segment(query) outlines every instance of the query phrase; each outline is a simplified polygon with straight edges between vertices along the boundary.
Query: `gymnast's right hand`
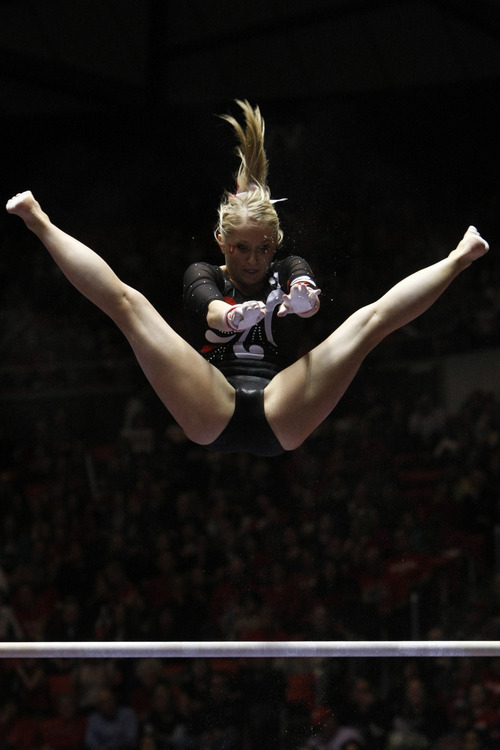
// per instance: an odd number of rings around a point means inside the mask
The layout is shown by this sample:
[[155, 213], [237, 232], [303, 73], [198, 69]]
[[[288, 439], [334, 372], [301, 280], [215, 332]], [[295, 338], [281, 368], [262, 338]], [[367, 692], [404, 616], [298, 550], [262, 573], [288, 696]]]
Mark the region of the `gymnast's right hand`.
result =
[[250, 328], [263, 319], [266, 314], [266, 307], [264, 303], [260, 301], [249, 300], [243, 303], [234, 305], [227, 309], [225, 315], [225, 322], [229, 330], [236, 331], [244, 331]]

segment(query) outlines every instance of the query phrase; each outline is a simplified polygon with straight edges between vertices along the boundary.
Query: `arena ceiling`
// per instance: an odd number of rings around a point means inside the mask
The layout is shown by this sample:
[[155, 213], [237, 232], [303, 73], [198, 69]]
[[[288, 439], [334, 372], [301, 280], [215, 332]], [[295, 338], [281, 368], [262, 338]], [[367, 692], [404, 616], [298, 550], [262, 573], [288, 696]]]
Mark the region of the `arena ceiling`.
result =
[[223, 102], [243, 96], [253, 99], [311, 98], [464, 83], [469, 85], [497, 82], [500, 78], [500, 3], [496, 0], [437, 0], [406, 2], [358, 0], [226, 0], [175, 2], [163, 0], [0, 0], [0, 112], [5, 116], [137, 108], [149, 102], [168, 109], [193, 104]]

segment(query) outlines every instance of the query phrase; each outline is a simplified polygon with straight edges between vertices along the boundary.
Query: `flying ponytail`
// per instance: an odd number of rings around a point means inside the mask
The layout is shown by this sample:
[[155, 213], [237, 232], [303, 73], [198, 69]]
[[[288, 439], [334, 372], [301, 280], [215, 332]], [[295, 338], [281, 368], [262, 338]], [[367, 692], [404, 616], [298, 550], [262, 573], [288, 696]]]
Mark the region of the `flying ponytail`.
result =
[[264, 146], [265, 124], [258, 107], [253, 108], [246, 100], [236, 100], [244, 115], [244, 128], [232, 115], [221, 115], [222, 119], [226, 120], [233, 128], [238, 140], [238, 145], [236, 151], [240, 158], [240, 164], [236, 177], [236, 193], [226, 192], [219, 207], [219, 220], [215, 230], [216, 239], [225, 241], [236, 228], [248, 221], [268, 228], [272, 239], [278, 247], [282, 243], [283, 234], [279, 224], [279, 219], [271, 198], [270, 190], [267, 184], [268, 164]]

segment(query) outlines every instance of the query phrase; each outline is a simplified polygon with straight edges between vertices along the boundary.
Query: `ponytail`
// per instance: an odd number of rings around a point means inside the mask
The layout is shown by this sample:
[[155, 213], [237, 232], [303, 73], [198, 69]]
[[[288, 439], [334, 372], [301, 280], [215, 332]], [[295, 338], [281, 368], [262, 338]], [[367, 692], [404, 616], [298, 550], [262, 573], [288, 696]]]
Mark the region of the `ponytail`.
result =
[[256, 187], [267, 188], [267, 180], [268, 165], [264, 145], [265, 124], [258, 107], [252, 108], [248, 101], [235, 100], [243, 112], [245, 123], [245, 129], [232, 115], [224, 115], [220, 117], [231, 124], [239, 141], [239, 145], [236, 150], [241, 162], [237, 175], [237, 194]]
[[265, 124], [258, 107], [252, 108], [248, 101], [235, 100], [243, 112], [245, 123], [243, 128], [232, 115], [221, 115], [222, 119], [226, 120], [233, 127], [239, 143], [236, 150], [241, 161], [236, 177], [236, 193], [226, 192], [219, 207], [219, 219], [215, 231], [216, 240], [221, 236], [224, 242], [233, 231], [246, 222], [251, 222], [268, 228], [274, 242], [278, 246], [282, 243], [283, 234], [279, 224], [279, 218], [272, 202], [269, 188], [267, 184], [268, 164], [264, 146]]

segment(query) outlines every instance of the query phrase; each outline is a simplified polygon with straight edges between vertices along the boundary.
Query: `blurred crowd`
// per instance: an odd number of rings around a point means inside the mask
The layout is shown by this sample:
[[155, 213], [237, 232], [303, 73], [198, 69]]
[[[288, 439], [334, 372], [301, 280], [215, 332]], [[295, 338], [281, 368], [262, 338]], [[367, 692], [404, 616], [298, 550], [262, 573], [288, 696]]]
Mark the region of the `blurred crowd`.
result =
[[[493, 393], [473, 392], [456, 413], [449, 414], [431, 392], [415, 400], [397, 387], [391, 398], [363, 378], [338, 411], [297, 451], [271, 460], [241, 454], [222, 456], [190, 444], [169, 419], [157, 430], [155, 397], [145, 387], [123, 401], [122, 421], [113, 442], [81, 440], [62, 410], [36, 423], [22, 441], [3, 438], [0, 541], [1, 587], [0, 638], [10, 641], [116, 641], [470, 639], [497, 639], [500, 635], [500, 579], [497, 570], [498, 474], [500, 470], [500, 402]], [[326, 747], [328, 732], [367, 748], [500, 748], [500, 659], [367, 659], [22, 659], [1, 661], [0, 748], [28, 750], [59, 748], [217, 749]], [[465, 744], [466, 731], [477, 736], [476, 744]]]

